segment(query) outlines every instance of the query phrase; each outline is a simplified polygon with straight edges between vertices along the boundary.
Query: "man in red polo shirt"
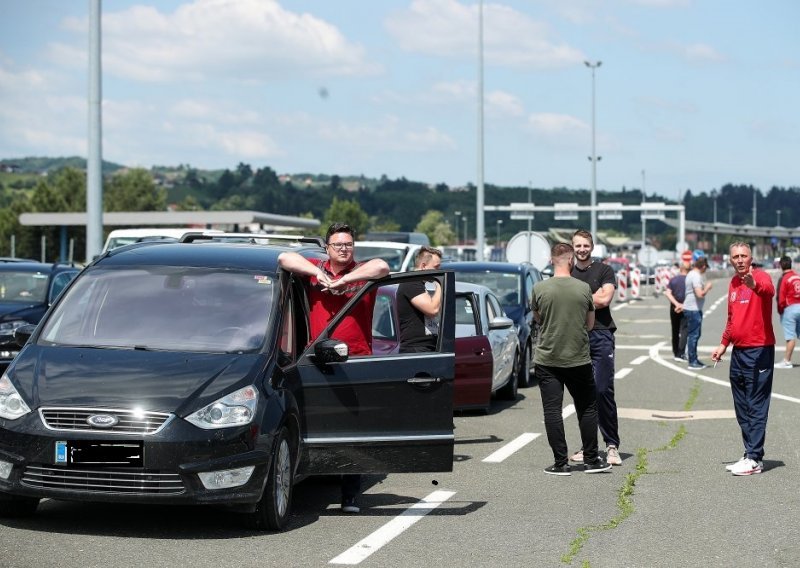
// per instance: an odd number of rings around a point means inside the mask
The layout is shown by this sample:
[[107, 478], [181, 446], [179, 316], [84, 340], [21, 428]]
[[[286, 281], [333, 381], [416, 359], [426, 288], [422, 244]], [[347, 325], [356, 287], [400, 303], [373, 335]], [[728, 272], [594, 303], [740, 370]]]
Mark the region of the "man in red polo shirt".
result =
[[[345, 223], [334, 223], [328, 229], [325, 240], [328, 260], [308, 259], [295, 252], [283, 252], [278, 257], [280, 268], [303, 277], [310, 308], [310, 326], [311, 340], [315, 339], [327, 326], [330, 321], [367, 281], [384, 277], [389, 274], [390, 269], [387, 263], [381, 259], [373, 259], [360, 263], [354, 261], [354, 230]], [[346, 343], [349, 348], [349, 355], [370, 355], [372, 351], [372, 318], [377, 291], [372, 291], [363, 297], [359, 303], [336, 327], [331, 336]], [[361, 475], [343, 475], [342, 480], [342, 512], [358, 513], [357, 496], [360, 491]]]

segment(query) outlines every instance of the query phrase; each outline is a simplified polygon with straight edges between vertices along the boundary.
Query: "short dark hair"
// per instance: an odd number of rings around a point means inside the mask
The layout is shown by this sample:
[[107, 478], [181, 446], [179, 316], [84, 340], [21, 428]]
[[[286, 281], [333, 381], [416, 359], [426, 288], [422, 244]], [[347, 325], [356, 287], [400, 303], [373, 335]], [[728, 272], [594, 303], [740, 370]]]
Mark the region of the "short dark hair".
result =
[[707, 268], [708, 266], [708, 262], [705, 256], [698, 257], [694, 264], [695, 268]]
[[350, 226], [345, 223], [337, 222], [331, 224], [327, 231], [325, 239], [326, 244], [328, 243], [331, 236], [336, 233], [344, 232], [350, 234], [355, 240], [354, 230]]
[[790, 257], [786, 255], [780, 257], [779, 261], [780, 265], [781, 270], [787, 270], [792, 268], [792, 261]]
[[571, 244], [567, 243], [560, 242], [555, 244], [551, 247], [551, 257], [556, 258], [569, 254], [571, 255], [574, 254], [574, 249]]
[[415, 266], [417, 266], [423, 261], [428, 262], [431, 256], [437, 256], [441, 259], [443, 255], [442, 251], [436, 248], [428, 246], [421, 246], [416, 255], [415, 260]]

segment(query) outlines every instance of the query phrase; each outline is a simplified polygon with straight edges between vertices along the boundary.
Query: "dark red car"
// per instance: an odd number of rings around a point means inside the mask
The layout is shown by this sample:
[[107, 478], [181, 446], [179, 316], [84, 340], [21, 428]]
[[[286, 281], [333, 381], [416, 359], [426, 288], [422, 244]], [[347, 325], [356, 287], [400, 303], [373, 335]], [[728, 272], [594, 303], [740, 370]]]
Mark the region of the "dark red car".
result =
[[[483, 331], [480, 317], [479, 298], [469, 289], [459, 290], [459, 283], [456, 283], [456, 329], [455, 352], [454, 410], [488, 410], [491, 402], [493, 373], [493, 361], [491, 345], [488, 337]], [[399, 338], [396, 299], [397, 285], [380, 287], [376, 301], [373, 319], [373, 354], [390, 354], [399, 352]]]

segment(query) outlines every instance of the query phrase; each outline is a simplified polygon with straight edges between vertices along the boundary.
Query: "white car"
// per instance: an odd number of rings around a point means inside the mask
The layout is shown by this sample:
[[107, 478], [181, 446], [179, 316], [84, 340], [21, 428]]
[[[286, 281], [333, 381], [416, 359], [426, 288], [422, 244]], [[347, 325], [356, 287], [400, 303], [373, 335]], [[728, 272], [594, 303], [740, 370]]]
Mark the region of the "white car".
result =
[[369, 260], [373, 258], [380, 258], [387, 262], [391, 273], [406, 272], [413, 269], [417, 252], [422, 246], [418, 244], [402, 243], [391, 241], [356, 241], [354, 251], [355, 260], [359, 262]]
[[116, 229], [110, 232], [105, 242], [102, 253], [121, 246], [139, 242], [162, 240], [178, 241], [185, 235], [189, 233], [214, 233], [223, 234], [224, 232], [219, 230], [196, 228], [177, 228], [154, 227], [150, 228]]

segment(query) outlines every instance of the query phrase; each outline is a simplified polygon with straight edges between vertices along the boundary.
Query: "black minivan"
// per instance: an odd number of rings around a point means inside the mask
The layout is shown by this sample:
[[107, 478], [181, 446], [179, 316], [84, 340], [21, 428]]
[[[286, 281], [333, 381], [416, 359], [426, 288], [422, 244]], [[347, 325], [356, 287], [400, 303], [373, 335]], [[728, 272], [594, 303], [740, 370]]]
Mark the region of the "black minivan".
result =
[[236, 509], [252, 528], [283, 529], [290, 515], [293, 483], [305, 476], [321, 474], [450, 471], [453, 463], [454, 273], [436, 272], [445, 292], [438, 349], [431, 353], [348, 357], [346, 344], [334, 339], [337, 323], [372, 289], [406, 280], [431, 277], [431, 272], [392, 275], [364, 287], [314, 342], [309, 340], [308, 305], [301, 282], [278, 267], [278, 254], [291, 249], [310, 256], [321, 255], [322, 247], [290, 243], [227, 242], [217, 237], [208, 241], [134, 244], [104, 254], [79, 273], [38, 326], [17, 329], [18, 340], [26, 344], [0, 379], [0, 516], [33, 514], [40, 499], [168, 504], [218, 504]]

